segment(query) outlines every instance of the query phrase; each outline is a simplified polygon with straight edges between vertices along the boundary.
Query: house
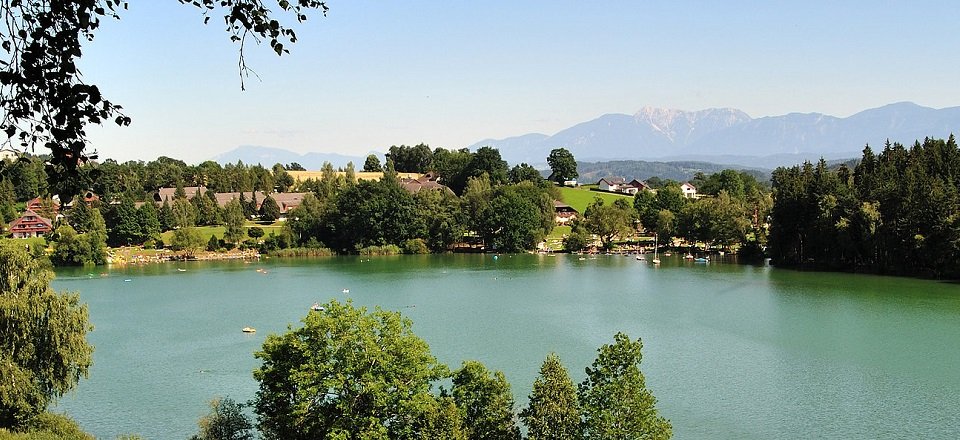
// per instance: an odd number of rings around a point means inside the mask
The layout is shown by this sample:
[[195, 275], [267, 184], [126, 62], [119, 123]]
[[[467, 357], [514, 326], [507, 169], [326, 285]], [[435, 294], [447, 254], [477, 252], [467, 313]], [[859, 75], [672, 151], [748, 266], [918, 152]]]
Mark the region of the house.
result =
[[[176, 188], [160, 188], [154, 195], [154, 201], [161, 205], [165, 201], [172, 203], [175, 197]], [[207, 189], [205, 186], [192, 186], [183, 188], [187, 199], [190, 200], [199, 193], [202, 195], [206, 193]]]
[[698, 198], [697, 189], [696, 187], [688, 182], [684, 182], [680, 187], [685, 198], [694, 199]]
[[214, 194], [216, 202], [220, 208], [224, 208], [232, 199], [240, 199], [242, 194], [244, 202], [250, 202], [252, 198], [255, 198], [257, 203], [256, 209], [259, 210], [262, 202], [266, 196], [265, 192], [259, 191], [254, 192], [240, 192], [218, 193]]
[[570, 180], [564, 180], [562, 184], [563, 186], [568, 187], [578, 187], [579, 185], [577, 180], [576, 179], [572, 179]]
[[27, 209], [21, 217], [11, 222], [9, 229], [13, 238], [26, 238], [37, 237], [47, 233], [51, 232], [53, 228], [51, 220], [42, 217], [35, 212]]
[[561, 225], [566, 225], [579, 217], [579, 212], [574, 208], [562, 202], [554, 200], [555, 220], [556, 224]]
[[100, 201], [100, 197], [96, 194], [88, 190], [83, 193], [78, 197], [73, 198], [70, 202], [65, 205], [69, 208], [72, 208], [78, 202], [82, 202], [88, 206], [92, 206], [96, 203]]
[[[270, 195], [276, 202], [280, 209], [281, 219], [284, 219], [287, 213], [301, 205], [303, 198], [309, 193], [303, 192], [298, 193], [272, 193]], [[214, 196], [219, 207], [224, 208], [232, 199], [239, 199], [242, 194], [245, 201], [249, 202], [254, 196], [257, 203], [256, 208], [258, 211], [261, 207], [263, 202], [268, 195], [261, 191], [257, 191], [253, 193], [249, 192], [214, 193]]]
[[38, 212], [48, 211], [52, 209], [52, 214], [57, 214], [60, 209], [60, 205], [57, 200], [49, 199], [44, 199], [37, 197], [26, 202], [26, 209], [31, 211]]
[[441, 191], [450, 195], [454, 195], [454, 192], [448, 187], [440, 183], [439, 182], [439, 177], [432, 173], [427, 173], [417, 178], [404, 178], [400, 180], [401, 187], [410, 193], [415, 194], [423, 190], [434, 190]]
[[599, 190], [603, 191], [614, 192], [618, 192], [621, 186], [625, 184], [625, 179], [621, 177], [609, 177], [600, 179], [597, 184]]
[[[277, 203], [280, 209], [281, 219], [285, 219], [288, 212], [301, 205], [303, 197], [310, 193], [303, 192], [298, 193], [274, 193], [270, 195]], [[262, 203], [262, 199], [257, 199]]]
[[640, 181], [635, 178], [628, 183], [621, 185], [618, 192], [621, 192], [627, 194], [634, 195], [641, 191], [650, 190], [650, 187], [644, 182]]

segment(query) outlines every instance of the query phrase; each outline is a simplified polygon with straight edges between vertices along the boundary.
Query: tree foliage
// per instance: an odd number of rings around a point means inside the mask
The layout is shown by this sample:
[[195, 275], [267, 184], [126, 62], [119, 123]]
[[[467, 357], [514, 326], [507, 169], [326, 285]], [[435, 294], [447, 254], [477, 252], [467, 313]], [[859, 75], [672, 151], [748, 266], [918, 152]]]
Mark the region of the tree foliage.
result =
[[514, 420], [513, 406], [514, 402], [509, 383], [501, 371], [491, 372], [480, 361], [466, 361], [453, 375], [452, 397], [463, 414], [463, 421], [469, 440], [520, 440], [520, 432]]
[[252, 432], [253, 425], [249, 419], [243, 411], [243, 405], [237, 403], [228, 397], [221, 399], [215, 399], [210, 402], [210, 412], [204, 416], [198, 421], [199, 433], [193, 436], [189, 440], [251, 440], [255, 438]]
[[642, 344], [641, 340], [632, 341], [624, 333], [617, 333], [614, 337], [614, 343], [601, 346], [596, 360], [586, 370], [586, 379], [579, 385], [578, 392], [584, 418], [584, 431], [586, 439], [606, 440], [651, 439], [669, 439], [672, 435], [672, 427], [669, 421], [660, 416], [656, 408], [656, 399], [650, 390], [646, 388], [644, 376], [640, 369]]
[[552, 172], [548, 179], [561, 184], [565, 181], [575, 179], [579, 176], [577, 169], [577, 163], [572, 153], [565, 148], [552, 149], [547, 158], [547, 162]]
[[576, 388], [556, 353], [551, 353], [547, 357], [540, 368], [540, 372], [533, 385], [529, 399], [528, 406], [518, 415], [527, 428], [527, 440], [578, 440], [582, 438], [581, 417]]
[[93, 329], [89, 323], [86, 306], [80, 305], [78, 295], [56, 292], [49, 286], [54, 274], [27, 254], [18, 243], [0, 243], [0, 339], [0, 402], [0, 428], [16, 428], [21, 427], [46, 409], [49, 404], [74, 387], [81, 378], [86, 376], [91, 365], [93, 348], [86, 342], [86, 333]]
[[264, 363], [253, 372], [260, 385], [254, 404], [260, 430], [266, 439], [420, 439], [425, 432], [436, 432], [437, 418], [443, 418], [444, 407], [430, 392], [432, 382], [446, 376], [448, 370], [434, 358], [425, 342], [413, 334], [410, 321], [395, 313], [378, 309], [372, 312], [332, 300], [321, 312], [312, 312], [303, 319], [303, 326], [280, 335], [270, 335], [255, 356]]
[[582, 225], [584, 229], [599, 237], [604, 247], [609, 249], [613, 244], [614, 239], [632, 234], [634, 230], [633, 226], [634, 210], [629, 204], [627, 199], [619, 199], [611, 204], [605, 204], [603, 199], [597, 196], [585, 211]]
[[774, 198], [770, 236], [771, 257], [780, 265], [811, 265], [824, 268], [953, 278], [960, 277], [960, 219], [960, 150], [952, 135], [946, 140], [929, 138], [910, 147], [888, 143], [878, 155], [868, 145], [852, 173], [845, 165], [832, 169], [822, 160], [815, 165], [809, 163], [789, 168], [779, 168], [773, 172]]
[[[2, 49], [5, 54], [0, 69], [0, 101], [3, 107], [3, 117], [0, 128], [7, 136], [7, 144], [24, 151], [40, 147], [50, 150], [51, 156], [46, 165], [46, 172], [52, 181], [75, 180], [80, 165], [97, 154], [87, 152], [86, 125], [112, 121], [122, 126], [130, 124], [131, 119], [121, 112], [121, 107], [108, 100], [97, 85], [84, 83], [78, 64], [84, 44], [92, 41], [103, 19], [118, 19], [128, 4], [118, 0], [86, 0], [64, 1], [24, 0], [5, 2], [0, 7], [4, 19], [0, 31], [3, 40]], [[258, 41], [266, 41], [274, 52], [280, 55], [288, 52], [288, 46], [296, 41], [296, 33], [277, 19], [281, 11], [291, 14], [297, 22], [306, 21], [308, 11], [315, 10], [326, 13], [326, 3], [318, 0], [278, 1], [273, 6], [259, 0], [180, 0], [185, 3], [202, 9], [205, 24], [212, 14], [221, 14], [231, 40], [240, 45], [239, 65], [241, 74], [241, 89], [248, 70], [244, 56], [244, 46], [248, 36]], [[73, 188], [67, 194], [75, 194], [80, 188]]]

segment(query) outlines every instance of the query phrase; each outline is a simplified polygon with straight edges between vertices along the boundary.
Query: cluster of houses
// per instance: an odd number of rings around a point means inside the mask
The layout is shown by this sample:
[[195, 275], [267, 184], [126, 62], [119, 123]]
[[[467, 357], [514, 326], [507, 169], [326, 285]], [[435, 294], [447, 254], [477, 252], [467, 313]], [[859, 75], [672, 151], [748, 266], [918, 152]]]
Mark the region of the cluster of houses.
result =
[[[598, 190], [608, 192], [627, 194], [634, 195], [641, 191], [656, 191], [644, 182], [634, 179], [627, 183], [623, 177], [610, 177], [600, 179], [597, 184]], [[702, 195], [698, 194], [695, 186], [688, 182], [685, 182], [679, 186], [685, 198], [694, 199], [702, 197]]]
[[[53, 221], [37, 213], [51, 210], [55, 217], [59, 215], [60, 205], [54, 200], [52, 206], [45, 206], [40, 197], [29, 201], [24, 214], [9, 225], [9, 230], [13, 238], [23, 238], [36, 237], [51, 232], [53, 228]], [[426, 190], [434, 190], [454, 194], [451, 189], [440, 183], [437, 174], [429, 173], [421, 175], [414, 173], [406, 173], [400, 176], [401, 187], [413, 194]], [[623, 177], [609, 177], [598, 180], [597, 190], [608, 192], [631, 195], [635, 195], [640, 191], [655, 191], [644, 182], [636, 179], [627, 182]], [[280, 208], [280, 219], [285, 220], [288, 213], [300, 205], [307, 192], [295, 192], [293, 193], [274, 193], [270, 194]], [[222, 209], [232, 200], [242, 198], [256, 201], [258, 211], [267, 194], [261, 191], [244, 193], [238, 192], [214, 193], [215, 200]], [[557, 225], [568, 225], [580, 215], [576, 209], [559, 201], [554, 201], [555, 219]], [[158, 206], [165, 202], [172, 203], [176, 192], [176, 188], [160, 188], [151, 198]], [[696, 187], [686, 181], [681, 186], [684, 197], [694, 199], [699, 198]], [[203, 186], [183, 188], [188, 199], [207, 193], [207, 188]], [[88, 192], [77, 200], [89, 204], [99, 200], [98, 195]], [[368, 179], [379, 179], [383, 173], [365, 173], [372, 176], [363, 176]], [[296, 176], [298, 180], [307, 176]]]
[[[9, 224], [9, 231], [13, 238], [28, 238], [41, 236], [53, 230], [53, 220], [37, 213], [48, 212], [55, 218], [60, 216], [60, 206], [56, 199], [44, 201], [38, 198], [28, 201], [23, 215]], [[426, 190], [435, 190], [453, 194], [451, 189], [439, 183], [437, 174], [431, 173], [421, 175], [414, 173], [404, 173], [400, 178], [401, 187], [413, 194]], [[273, 193], [269, 194], [276, 202], [280, 209], [280, 220], [285, 220], [288, 213], [301, 204], [306, 192], [290, 192], [286, 193]], [[214, 199], [222, 209], [232, 200], [242, 198], [255, 201], [258, 211], [268, 194], [261, 191], [254, 192], [238, 192], [214, 193]], [[173, 203], [177, 188], [160, 188], [153, 194], [152, 201], [161, 206], [164, 202]], [[187, 200], [206, 194], [207, 188], [203, 186], [183, 187]], [[89, 191], [77, 200], [89, 205], [98, 200], [98, 196]], [[372, 180], [381, 178], [383, 173], [364, 173], [363, 180]], [[138, 207], [149, 202], [138, 202]], [[44, 203], [50, 205], [45, 207]]]

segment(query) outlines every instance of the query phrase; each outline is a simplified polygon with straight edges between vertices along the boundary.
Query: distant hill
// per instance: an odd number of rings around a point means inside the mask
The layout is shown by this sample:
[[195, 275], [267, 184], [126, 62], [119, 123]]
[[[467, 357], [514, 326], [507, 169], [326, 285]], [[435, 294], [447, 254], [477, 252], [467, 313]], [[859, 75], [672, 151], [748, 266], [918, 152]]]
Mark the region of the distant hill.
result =
[[748, 172], [760, 181], [769, 181], [771, 171], [768, 169], [738, 165], [730, 165], [693, 161], [658, 162], [654, 161], [622, 161], [588, 162], [578, 161], [579, 182], [583, 184], [594, 183], [605, 177], [617, 176], [626, 178], [628, 181], [632, 179], [644, 180], [654, 176], [664, 179], [671, 179], [682, 182], [689, 180], [699, 171], [709, 175], [727, 169], [734, 169]]
[[711, 109], [692, 112], [645, 107], [633, 115], [610, 114], [564, 129], [553, 135], [530, 134], [502, 139], [485, 139], [470, 146], [471, 151], [482, 146], [498, 147], [504, 159], [512, 163], [543, 164], [551, 149], [561, 147], [569, 149], [578, 160], [590, 161], [651, 159], [664, 161], [691, 160], [718, 163], [739, 163], [745, 165], [771, 168], [781, 165], [790, 165], [807, 160], [815, 161], [822, 157], [829, 160], [859, 157], [864, 146], [868, 144], [879, 149], [887, 139], [909, 145], [926, 137], [945, 138], [954, 131], [960, 131], [960, 107], [934, 109], [907, 102], [901, 102], [863, 111], [844, 119], [818, 113], [792, 113], [788, 115], [752, 118], [738, 109]]
[[235, 163], [239, 160], [246, 164], [260, 164], [268, 168], [279, 162], [285, 165], [296, 162], [308, 170], [320, 170], [324, 162], [329, 162], [336, 168], [344, 167], [351, 161], [357, 169], [362, 168], [365, 158], [329, 153], [313, 153], [301, 154], [278, 148], [244, 145], [215, 156], [212, 160], [222, 164]]

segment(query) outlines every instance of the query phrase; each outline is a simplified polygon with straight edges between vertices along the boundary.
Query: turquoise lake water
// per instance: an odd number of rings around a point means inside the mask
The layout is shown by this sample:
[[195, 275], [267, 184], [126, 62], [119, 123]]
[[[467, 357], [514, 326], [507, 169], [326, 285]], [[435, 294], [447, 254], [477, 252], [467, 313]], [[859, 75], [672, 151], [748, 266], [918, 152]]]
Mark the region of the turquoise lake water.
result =
[[[258, 365], [253, 355], [268, 334], [296, 326], [314, 302], [351, 299], [353, 304], [401, 311], [441, 361], [455, 369], [465, 359], [477, 359], [506, 373], [521, 406], [547, 352], [557, 352], [577, 382], [599, 348], [619, 330], [644, 341], [642, 368], [662, 414], [672, 422], [676, 439], [897, 439], [901, 438], [956, 439], [960, 433], [960, 284], [862, 275], [799, 272], [716, 261], [705, 265], [667, 257], [659, 268], [623, 255], [582, 259], [568, 255], [445, 255], [433, 256], [360, 257], [176, 263], [124, 268], [59, 270], [55, 288], [80, 292], [96, 328], [88, 337], [96, 347], [91, 375], [57, 405], [98, 437], [112, 439], [118, 434], [136, 433], [150, 439], [181, 439], [197, 432], [196, 423], [212, 397], [227, 396], [242, 402], [253, 397], [258, 387], [250, 372]], [[256, 327], [256, 334], [241, 333], [244, 326]]]

